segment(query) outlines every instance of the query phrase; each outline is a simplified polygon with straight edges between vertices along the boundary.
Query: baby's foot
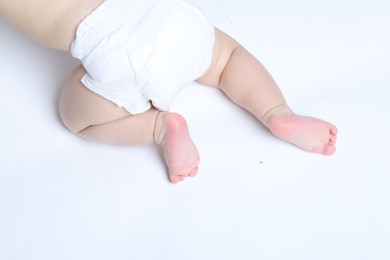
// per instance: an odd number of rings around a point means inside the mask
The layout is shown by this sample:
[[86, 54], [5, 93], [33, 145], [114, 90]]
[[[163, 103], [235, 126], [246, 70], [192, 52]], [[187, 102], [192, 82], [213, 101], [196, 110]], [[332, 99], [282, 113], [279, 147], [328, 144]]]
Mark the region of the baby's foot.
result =
[[303, 149], [310, 152], [319, 153], [325, 155], [330, 155], [334, 154], [336, 150], [335, 145], [338, 131], [336, 127], [329, 123], [315, 118], [295, 115], [280, 115], [271, 117], [268, 123], [269, 128], [274, 135]]
[[168, 169], [170, 181], [175, 184], [182, 181], [188, 177], [193, 177], [198, 173], [199, 159], [199, 154], [189, 134], [188, 128], [185, 119], [177, 113], [164, 113], [161, 124], [160, 137], [158, 142], [162, 145], [164, 151], [164, 155]]

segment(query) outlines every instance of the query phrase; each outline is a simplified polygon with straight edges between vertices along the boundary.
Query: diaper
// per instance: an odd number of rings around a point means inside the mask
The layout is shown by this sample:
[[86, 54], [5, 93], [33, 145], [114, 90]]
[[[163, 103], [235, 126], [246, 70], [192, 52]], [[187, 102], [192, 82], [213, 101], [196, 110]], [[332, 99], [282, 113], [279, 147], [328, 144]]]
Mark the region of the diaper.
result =
[[178, 93], [186, 86], [204, 74], [211, 64], [212, 52], [214, 44], [214, 28], [206, 19], [199, 10], [184, 1], [178, 0], [106, 0], [85, 19], [81, 23], [77, 30], [76, 37], [71, 46], [71, 52], [74, 57], [80, 59], [87, 72], [81, 80], [86, 87], [105, 98], [126, 109], [132, 114], [138, 114], [150, 109], [152, 105], [158, 109], [165, 111], [169, 109]]

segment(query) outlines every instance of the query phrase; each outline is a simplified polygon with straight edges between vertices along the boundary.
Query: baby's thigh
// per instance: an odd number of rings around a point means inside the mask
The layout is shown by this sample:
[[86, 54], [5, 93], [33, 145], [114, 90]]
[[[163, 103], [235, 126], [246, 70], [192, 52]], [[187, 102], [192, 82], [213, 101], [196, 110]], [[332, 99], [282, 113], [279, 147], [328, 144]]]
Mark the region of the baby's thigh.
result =
[[209, 68], [203, 76], [196, 80], [202, 84], [214, 87], [218, 87], [220, 82], [221, 76], [235, 48], [239, 46], [239, 43], [227, 34], [220, 30], [215, 27], [215, 42], [212, 55], [212, 60]]
[[65, 125], [68, 128], [73, 132], [77, 133], [92, 125], [99, 125], [111, 122], [130, 116], [131, 114], [124, 109], [119, 107], [115, 104], [88, 89], [82, 84], [80, 80], [87, 72], [81, 64], [73, 72], [71, 76], [66, 83], [63, 89], [60, 101], [60, 116], [62, 121]]

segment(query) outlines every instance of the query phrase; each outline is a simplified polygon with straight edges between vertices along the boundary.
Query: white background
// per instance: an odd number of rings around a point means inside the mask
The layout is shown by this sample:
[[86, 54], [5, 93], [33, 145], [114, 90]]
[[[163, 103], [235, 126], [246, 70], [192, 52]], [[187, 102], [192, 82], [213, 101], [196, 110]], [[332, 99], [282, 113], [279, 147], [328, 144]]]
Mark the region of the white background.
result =
[[389, 120], [390, 98], [390, 1], [347, 0], [336, 1], [240, 0], [222, 1], [192, 0], [215, 25], [235, 37], [264, 63], [279, 84], [291, 106], [297, 113], [320, 117], [337, 125], [339, 129], [338, 152], [332, 157], [325, 157], [304, 152], [275, 138], [253, 118], [216, 90], [194, 84], [182, 92], [172, 110], [182, 113], [186, 118], [201, 155], [200, 175], [176, 186], [169, 184], [159, 150], [155, 146], [121, 147], [90, 143], [68, 132], [59, 121], [57, 107], [61, 86], [78, 63], [67, 54], [45, 48], [27, 38], [4, 21], [0, 20], [0, 211], [0, 260], [105, 259], [170, 259], [300, 259], [354, 259], [390, 259], [390, 124]]

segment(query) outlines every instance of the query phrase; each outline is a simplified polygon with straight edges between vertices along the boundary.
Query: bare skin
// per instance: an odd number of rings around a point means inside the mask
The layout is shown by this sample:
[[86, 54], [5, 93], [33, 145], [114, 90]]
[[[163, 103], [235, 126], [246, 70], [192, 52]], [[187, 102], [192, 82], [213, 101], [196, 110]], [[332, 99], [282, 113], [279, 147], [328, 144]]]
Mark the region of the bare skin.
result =
[[[185, 119], [176, 113], [165, 112], [159, 111], [153, 108], [139, 115], [133, 115], [84, 87], [80, 80], [86, 72], [81, 64], [75, 70], [65, 85], [61, 98], [60, 107], [61, 119], [70, 130], [84, 138], [99, 142], [123, 145], [132, 145], [156, 143], [162, 147], [168, 170], [169, 178], [172, 183], [178, 183], [189, 177], [195, 176], [199, 169], [199, 154], [196, 147], [191, 138]], [[294, 114], [287, 104], [279, 88], [271, 76], [260, 62], [247, 51], [236, 41], [216, 28], [215, 33], [215, 43], [212, 62], [207, 72], [197, 81], [203, 84], [220, 89], [233, 101], [250, 112], [276, 136], [306, 151], [326, 155], [333, 155], [336, 150], [337, 129], [334, 125], [319, 119]], [[0, 14], [17, 27], [36, 40], [52, 48], [69, 51], [71, 42], [73, 41], [78, 24], [93, 10], [101, 4], [102, 0], [89, 0], [85, 1], [23, 0], [15, 2], [11, 0], [0, 0]], [[49, 8], [50, 12], [43, 12]]]
[[16, 1], [12, 0], [0, 0], [0, 16], [4, 17], [9, 22], [35, 40], [46, 46], [63, 51], [69, 51], [71, 43], [74, 39], [77, 28], [81, 21], [103, 2], [103, 0], [85, 0], [81, 1], [73, 0], [20, 0]]

